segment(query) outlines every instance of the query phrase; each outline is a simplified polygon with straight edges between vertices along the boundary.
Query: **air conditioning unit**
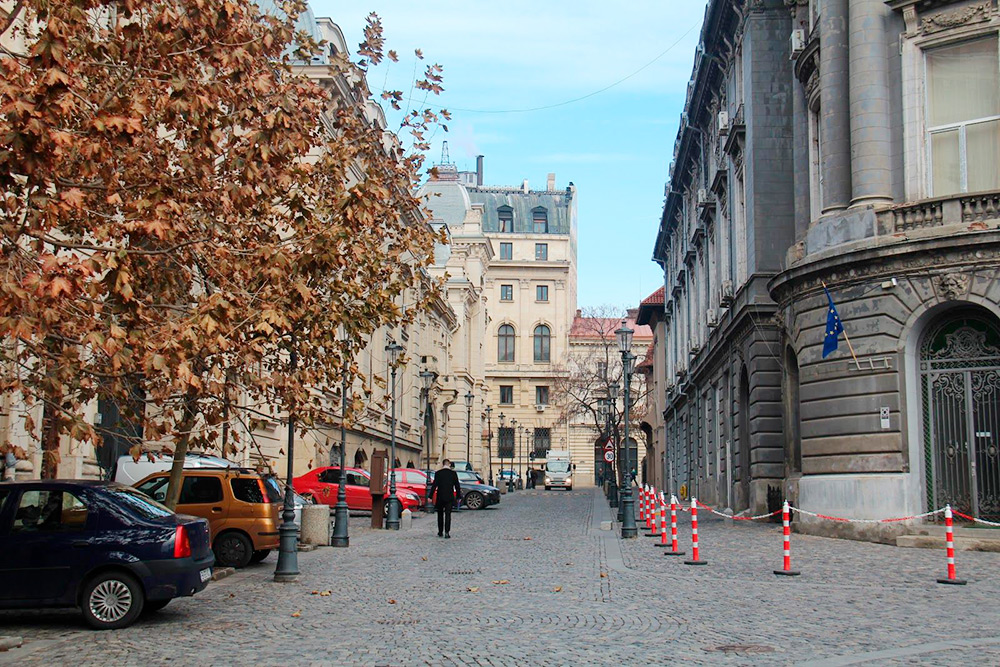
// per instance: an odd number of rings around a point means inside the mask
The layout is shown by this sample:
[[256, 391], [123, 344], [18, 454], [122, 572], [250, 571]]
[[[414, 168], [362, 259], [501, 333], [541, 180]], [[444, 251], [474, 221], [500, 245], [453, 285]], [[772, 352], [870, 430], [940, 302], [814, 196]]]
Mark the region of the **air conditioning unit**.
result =
[[728, 307], [733, 303], [734, 297], [734, 288], [731, 280], [723, 280], [721, 284], [720, 295], [720, 305], [724, 307]]
[[804, 29], [795, 29], [791, 32], [790, 39], [790, 44], [791, 58], [794, 59], [805, 49], [806, 35]]
[[548, 406], [544, 404], [536, 404], [535, 407], [536, 411], [540, 412], [544, 412], [545, 410]]
[[707, 324], [709, 328], [714, 328], [718, 326], [718, 315], [716, 309], [708, 309], [706, 315], [707, 313]]
[[697, 189], [697, 205], [706, 205], [709, 201], [709, 194], [708, 190], [704, 188]]
[[729, 115], [727, 111], [719, 111], [717, 117], [718, 127], [718, 131], [720, 135], [725, 135], [728, 133], [730, 125], [729, 119]]

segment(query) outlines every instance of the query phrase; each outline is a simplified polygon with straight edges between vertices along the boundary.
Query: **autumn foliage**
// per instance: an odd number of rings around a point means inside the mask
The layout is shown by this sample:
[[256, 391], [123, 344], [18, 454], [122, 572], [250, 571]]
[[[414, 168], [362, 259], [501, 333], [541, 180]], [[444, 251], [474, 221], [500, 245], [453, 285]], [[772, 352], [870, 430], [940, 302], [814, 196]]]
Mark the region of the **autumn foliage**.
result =
[[[404, 323], [421, 305], [402, 311], [399, 300], [429, 260], [434, 240], [412, 195], [421, 163], [420, 150], [404, 150], [398, 138], [373, 121], [363, 67], [382, 58], [377, 19], [371, 19], [360, 63], [333, 56], [328, 75], [352, 85], [347, 97], [296, 67], [322, 51], [309, 36], [294, 30], [305, 3], [290, 1], [275, 15], [262, 14], [254, 3], [231, 0], [25, 0], [8, 19], [0, 61], [0, 361], [5, 371], [0, 389], [45, 406], [44, 434], [100, 443], [100, 432], [83, 418], [84, 405], [98, 397], [115, 400], [143, 425], [145, 440], [170, 438], [181, 454], [189, 445], [213, 446], [224, 422], [260, 411], [295, 412], [302, 425], [321, 419], [349, 361], [376, 327]], [[418, 149], [437, 114], [415, 111], [405, 119]], [[431, 66], [422, 85], [440, 90], [440, 70]]]

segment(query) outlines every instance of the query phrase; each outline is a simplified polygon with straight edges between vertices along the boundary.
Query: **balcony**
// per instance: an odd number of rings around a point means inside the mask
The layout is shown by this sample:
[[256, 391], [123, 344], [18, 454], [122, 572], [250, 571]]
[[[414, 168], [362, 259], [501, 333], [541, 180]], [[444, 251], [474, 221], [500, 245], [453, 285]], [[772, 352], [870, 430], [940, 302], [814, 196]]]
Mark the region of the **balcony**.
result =
[[900, 234], [931, 229], [948, 225], [967, 225], [971, 231], [984, 230], [990, 226], [1000, 224], [1000, 191], [953, 195], [946, 197], [927, 199], [885, 208], [877, 212], [879, 230], [880, 234]]

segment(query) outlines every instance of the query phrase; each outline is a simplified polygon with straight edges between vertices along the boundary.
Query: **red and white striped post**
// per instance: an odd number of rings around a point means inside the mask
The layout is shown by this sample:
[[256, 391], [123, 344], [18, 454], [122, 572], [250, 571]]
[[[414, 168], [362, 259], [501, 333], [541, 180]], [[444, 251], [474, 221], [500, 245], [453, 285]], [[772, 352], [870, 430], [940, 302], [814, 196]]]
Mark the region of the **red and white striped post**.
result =
[[[677, 519], [676, 515], [677, 509], [677, 501], [676, 497], [672, 495], [670, 504], [671, 522], [670, 534], [671, 533], [670, 551], [664, 551], [665, 555], [674, 556], [684, 555], [686, 552], [678, 550], [677, 529]], [[661, 543], [662, 548], [667, 546], [666, 535], [665, 531]]]
[[960, 585], [964, 585], [968, 582], [964, 580], [956, 578], [954, 551], [953, 524], [953, 514], [949, 503], [945, 510], [946, 538], [947, 572], [947, 578], [940, 578], [936, 581], [941, 584]]
[[791, 569], [790, 544], [790, 509], [787, 500], [783, 503], [782, 513], [783, 527], [783, 570], [774, 570], [774, 575], [791, 576], [798, 576], [801, 572]]
[[692, 558], [683, 562], [688, 565], [705, 565], [708, 561], [701, 560], [699, 556], [699, 541], [698, 530], [697, 507], [697, 501], [695, 497], [692, 497], [690, 510], [691, 514], [692, 546]]
[[645, 516], [645, 510], [646, 490], [645, 486], [639, 488], [639, 516], [640, 520], [644, 520]]
[[657, 525], [657, 518], [659, 514], [659, 494], [655, 488], [651, 488], [650, 496], [649, 509], [647, 513], [647, 524], [650, 530], [644, 535], [651, 537], [657, 537], [659, 533]]
[[666, 501], [663, 491], [659, 493], [658, 503], [659, 509], [659, 528], [658, 532], [661, 540], [661, 545], [666, 544], [666, 536], [667, 532], [666, 525]]

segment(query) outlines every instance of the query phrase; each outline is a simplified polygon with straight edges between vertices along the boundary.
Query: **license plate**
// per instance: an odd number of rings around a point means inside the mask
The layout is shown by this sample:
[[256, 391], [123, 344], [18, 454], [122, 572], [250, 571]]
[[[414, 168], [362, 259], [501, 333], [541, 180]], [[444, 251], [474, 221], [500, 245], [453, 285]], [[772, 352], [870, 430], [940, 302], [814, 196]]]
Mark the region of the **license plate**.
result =
[[200, 571], [200, 578], [201, 582], [207, 582], [211, 577], [211, 570], [210, 568], [204, 569]]

